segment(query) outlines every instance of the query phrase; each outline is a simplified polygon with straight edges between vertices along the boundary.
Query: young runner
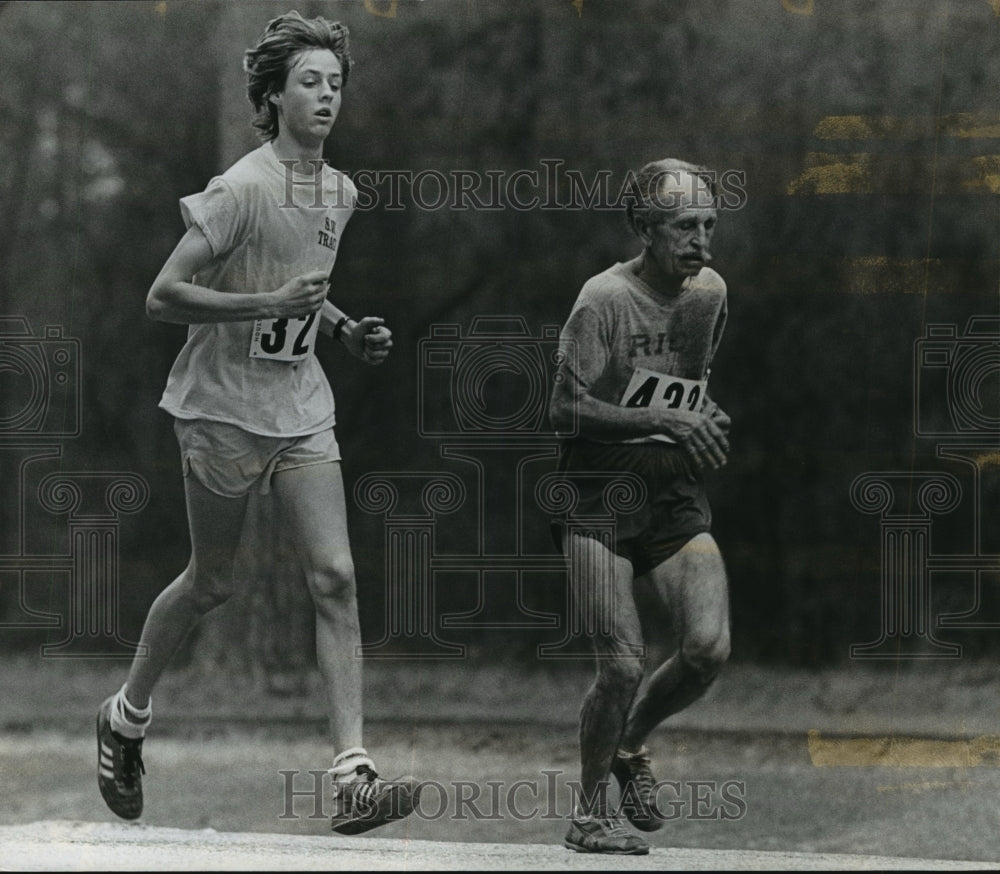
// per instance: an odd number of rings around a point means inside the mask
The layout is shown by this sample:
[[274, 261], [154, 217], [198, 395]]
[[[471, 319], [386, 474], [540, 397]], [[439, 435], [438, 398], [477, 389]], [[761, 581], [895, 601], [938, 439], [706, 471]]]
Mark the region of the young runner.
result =
[[[605, 514], [601, 486], [589, 492], [585, 472], [636, 474], [646, 486], [647, 499], [637, 511], [618, 516], [612, 542], [568, 531], [564, 519], [553, 520], [569, 569], [576, 608], [596, 617], [588, 631], [596, 655], [597, 677], [583, 704], [580, 729], [581, 797], [564, 844], [579, 852], [646, 854], [648, 843], [625, 828], [605, 795], [610, 773], [623, 790], [620, 809], [637, 828], [648, 832], [663, 827], [645, 739], [662, 720], [689, 705], [705, 691], [729, 654], [728, 586], [722, 558], [710, 531], [711, 518], [701, 471], [726, 464], [729, 418], [706, 394], [709, 370], [726, 322], [726, 285], [708, 265], [710, 243], [717, 219], [714, 185], [705, 168], [670, 159], [648, 164], [636, 176], [643, 201], [628, 208], [629, 224], [644, 246], [641, 255], [597, 274], [584, 285], [563, 330], [563, 364], [551, 398], [550, 417], [555, 428], [567, 434], [575, 421], [578, 435], [563, 442], [559, 468], [580, 485], [581, 497], [575, 512], [580, 518]], [[670, 609], [679, 649], [652, 673], [642, 693], [637, 695], [644, 671], [644, 648], [633, 585], [641, 577]]]
[[142, 814], [142, 744], [151, 716], [151, 693], [172, 656], [202, 615], [227, 600], [234, 591], [234, 560], [251, 491], [273, 492], [304, 569], [316, 610], [317, 658], [328, 696], [333, 747], [334, 831], [353, 835], [411, 813], [419, 786], [411, 777], [382, 781], [363, 745], [359, 626], [332, 392], [313, 350], [319, 330], [342, 342], [352, 354], [373, 365], [384, 362], [393, 341], [381, 318], [351, 319], [327, 300], [328, 278], [357, 195], [351, 180], [322, 162], [322, 147], [335, 122], [351, 69], [347, 27], [318, 18], [307, 20], [294, 11], [270, 22], [260, 42], [245, 54], [249, 96], [264, 143], [210, 182], [205, 191], [180, 200], [187, 231], [149, 289], [146, 309], [153, 320], [189, 324], [188, 338], [173, 367], [160, 405], [174, 416], [183, 469], [192, 551], [187, 568], [154, 600], [140, 640], [147, 654], [134, 659], [125, 685], [102, 704], [97, 718], [100, 792], [117, 815], [133, 820]]

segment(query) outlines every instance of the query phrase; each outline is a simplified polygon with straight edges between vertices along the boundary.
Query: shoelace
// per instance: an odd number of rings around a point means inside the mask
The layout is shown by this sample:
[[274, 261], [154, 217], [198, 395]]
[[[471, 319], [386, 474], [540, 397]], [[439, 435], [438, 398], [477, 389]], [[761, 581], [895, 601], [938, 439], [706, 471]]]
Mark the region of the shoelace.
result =
[[137, 781], [139, 773], [146, 774], [141, 755], [141, 743], [131, 743], [126, 741], [122, 743], [122, 782], [128, 788], [132, 788]]
[[352, 795], [355, 802], [364, 805], [368, 805], [372, 803], [372, 798], [377, 790], [377, 784], [378, 776], [376, 772], [367, 765], [362, 765], [357, 768], [357, 773], [361, 779], [352, 785]]
[[595, 816], [595, 820], [603, 826], [606, 833], [609, 837], [628, 837], [631, 833], [626, 830], [618, 818], [609, 815]]
[[645, 749], [623, 758], [628, 766], [632, 780], [639, 791], [639, 796], [644, 799], [654, 791], [655, 783], [650, 769], [651, 759]]

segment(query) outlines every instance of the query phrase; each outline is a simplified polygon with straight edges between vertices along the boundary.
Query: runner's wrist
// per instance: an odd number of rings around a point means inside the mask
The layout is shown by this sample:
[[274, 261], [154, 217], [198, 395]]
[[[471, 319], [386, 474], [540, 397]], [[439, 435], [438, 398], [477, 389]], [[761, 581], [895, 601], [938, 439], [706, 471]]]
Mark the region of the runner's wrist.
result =
[[276, 292], [262, 292], [258, 294], [258, 301], [260, 312], [258, 318], [271, 319], [282, 317], [278, 310], [278, 301]]
[[333, 339], [342, 341], [346, 346], [352, 337], [354, 329], [357, 325], [356, 321], [347, 316], [343, 316], [335, 323], [332, 335]]
[[684, 417], [679, 410], [650, 410], [649, 422], [648, 429], [650, 434], [664, 434], [671, 437], [676, 436], [676, 429], [683, 422]]

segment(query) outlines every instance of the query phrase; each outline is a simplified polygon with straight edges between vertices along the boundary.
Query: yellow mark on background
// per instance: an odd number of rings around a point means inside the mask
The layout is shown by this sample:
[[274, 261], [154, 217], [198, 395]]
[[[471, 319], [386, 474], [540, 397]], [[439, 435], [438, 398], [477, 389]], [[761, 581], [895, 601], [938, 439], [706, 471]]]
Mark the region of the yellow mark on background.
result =
[[984, 470], [995, 470], [1000, 469], [1000, 452], [994, 452], [990, 453], [981, 453], [976, 455], [974, 461]]
[[[154, 9], [155, 12], [161, 15], [165, 15], [167, 11], [167, 2], [159, 2], [155, 4]], [[1000, 2], [1000, 0], [997, 1]]]
[[982, 112], [976, 113], [967, 112], [939, 116], [927, 115], [901, 116], [867, 116], [859, 115], [825, 116], [817, 124], [812, 134], [821, 139], [860, 140], [881, 139], [928, 139], [938, 136], [977, 139], [1000, 138], [1000, 114]]
[[820, 139], [832, 139], [861, 140], [891, 138], [918, 138], [934, 135], [933, 117], [906, 117], [848, 115], [844, 116], [827, 116], [820, 120], [812, 134]]
[[809, 730], [808, 735], [808, 746], [810, 758], [814, 767], [1000, 767], [1000, 735], [984, 735], [968, 740], [938, 740], [907, 737], [879, 737], [837, 738], [823, 737], [818, 730]]
[[995, 17], [1000, 17], [1000, 0], [988, 0], [993, 9]]
[[[376, 0], [365, 0], [364, 5], [365, 10], [376, 16], [390, 18], [395, 18], [397, 14], [398, 4], [398, 0], [388, 0], [388, 8], [381, 8], [376, 5]], [[380, 6], [385, 7], [386, 3], [382, 0], [378, 0]]]
[[[582, 13], [583, 5], [584, 0], [572, 0], [571, 6], [577, 9], [578, 13], [578, 17], [582, 17]], [[996, 0], [996, 2], [1000, 3], [1000, 0]]]
[[970, 189], [983, 189], [993, 194], [1000, 194], [1000, 155], [987, 155], [973, 158], [973, 163], [978, 173], [978, 179], [965, 182], [965, 188]]
[[1000, 117], [983, 113], [961, 113], [950, 116], [944, 116], [942, 120], [953, 124], [955, 128], [954, 135], [963, 138], [1000, 138]]
[[792, 13], [802, 15], [812, 15], [814, 11], [814, 0], [782, 0], [782, 4], [785, 9]]
[[974, 156], [950, 155], [933, 158], [929, 155], [874, 151], [853, 153], [807, 152], [804, 156], [804, 169], [786, 185], [786, 195], [884, 194], [929, 194], [935, 191], [952, 194], [1000, 194], [1000, 154]]
[[809, 153], [806, 157], [814, 166], [808, 168], [788, 185], [787, 193], [791, 195], [800, 194], [826, 194], [869, 193], [874, 189], [870, 171], [867, 166], [866, 155], [840, 155]]
[[846, 291], [853, 294], [900, 293], [923, 293], [926, 289], [928, 271], [932, 269], [939, 271], [942, 265], [940, 259], [905, 258], [891, 258], [884, 256], [863, 256], [843, 259], [847, 283]]

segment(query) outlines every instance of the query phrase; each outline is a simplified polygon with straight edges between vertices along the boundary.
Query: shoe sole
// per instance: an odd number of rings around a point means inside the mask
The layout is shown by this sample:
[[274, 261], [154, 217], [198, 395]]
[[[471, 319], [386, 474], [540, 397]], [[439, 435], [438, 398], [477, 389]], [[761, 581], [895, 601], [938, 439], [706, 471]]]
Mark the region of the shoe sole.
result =
[[401, 781], [376, 806], [373, 810], [356, 819], [349, 819], [339, 824], [332, 824], [332, 830], [337, 833], [348, 836], [358, 835], [374, 828], [403, 819], [412, 813], [419, 800], [421, 785], [416, 783], [411, 791], [405, 782]]
[[116, 809], [116, 801], [113, 795], [109, 797], [111, 790], [105, 786], [104, 779], [100, 773], [100, 765], [102, 753], [101, 735], [102, 729], [102, 715], [109, 706], [110, 697], [101, 706], [97, 715], [96, 726], [98, 762], [98, 784], [101, 796], [110, 810], [122, 819], [133, 820], [140, 818], [142, 814], [142, 803], [137, 812], [130, 811], [124, 812]]
[[608, 855], [647, 855], [649, 852], [649, 846], [632, 849], [592, 849], [564, 840], [564, 847], [579, 853], [599, 854]]

